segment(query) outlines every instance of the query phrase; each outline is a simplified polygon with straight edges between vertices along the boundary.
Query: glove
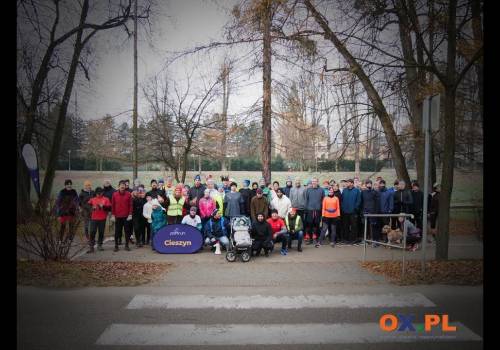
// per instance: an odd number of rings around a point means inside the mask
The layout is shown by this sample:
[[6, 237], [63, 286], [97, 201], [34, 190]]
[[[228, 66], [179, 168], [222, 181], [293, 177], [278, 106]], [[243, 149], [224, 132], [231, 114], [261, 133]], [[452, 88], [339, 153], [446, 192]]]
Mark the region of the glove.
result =
[[132, 215], [129, 215], [126, 220], [128, 221], [132, 220]]

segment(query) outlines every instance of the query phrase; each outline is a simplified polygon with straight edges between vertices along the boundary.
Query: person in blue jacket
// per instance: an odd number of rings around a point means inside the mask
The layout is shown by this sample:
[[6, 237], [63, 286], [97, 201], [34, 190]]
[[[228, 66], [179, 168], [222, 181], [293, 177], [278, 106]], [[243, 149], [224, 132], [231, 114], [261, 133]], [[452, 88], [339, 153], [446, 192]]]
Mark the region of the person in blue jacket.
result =
[[343, 228], [343, 233], [347, 240], [347, 244], [358, 244], [357, 238], [358, 236], [358, 216], [360, 212], [361, 202], [361, 191], [357, 188], [354, 187], [354, 180], [350, 178], [347, 182], [347, 186], [342, 192], [341, 208]]
[[[394, 192], [386, 188], [386, 181], [382, 179], [379, 182], [379, 190], [378, 188], [380, 203], [379, 209], [381, 214], [392, 214], [394, 206], [393, 201], [393, 196]], [[391, 221], [392, 221], [390, 217], [381, 217], [379, 221], [380, 223], [380, 227], [387, 225], [391, 226]], [[386, 239], [386, 236], [381, 238]]]
[[227, 249], [229, 245], [229, 221], [224, 218], [220, 214], [216, 208], [212, 214], [210, 219], [205, 226], [204, 230], [205, 230], [204, 234], [205, 240], [205, 244], [209, 245], [213, 245], [218, 241]]

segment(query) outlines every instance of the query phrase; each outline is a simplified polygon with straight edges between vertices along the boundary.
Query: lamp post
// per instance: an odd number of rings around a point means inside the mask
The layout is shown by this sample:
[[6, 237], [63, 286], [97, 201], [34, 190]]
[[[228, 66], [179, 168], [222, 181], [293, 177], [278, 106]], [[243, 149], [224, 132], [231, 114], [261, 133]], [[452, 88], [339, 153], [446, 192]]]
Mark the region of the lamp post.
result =
[[68, 171], [71, 171], [71, 150], [68, 150]]

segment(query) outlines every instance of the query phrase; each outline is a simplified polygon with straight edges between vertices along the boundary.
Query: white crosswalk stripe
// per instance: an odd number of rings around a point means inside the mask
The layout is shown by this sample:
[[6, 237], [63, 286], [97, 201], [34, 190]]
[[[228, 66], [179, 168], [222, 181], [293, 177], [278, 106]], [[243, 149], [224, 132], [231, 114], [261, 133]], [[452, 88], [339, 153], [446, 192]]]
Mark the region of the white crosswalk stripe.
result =
[[[107, 327], [96, 341], [96, 345], [133, 346], [202, 346], [297, 344], [311, 345], [316, 344], [378, 343], [413, 342], [441, 342], [482, 341], [481, 337], [459, 322], [451, 322], [450, 326], [456, 326], [456, 332], [443, 332], [440, 327], [433, 328], [431, 332], [416, 331], [388, 332], [382, 331], [377, 319], [369, 323], [351, 323], [347, 321], [338, 323], [292, 323], [259, 323], [234, 324], [229, 322], [223, 324], [171, 323], [147, 324], [125, 323], [114, 323]], [[146, 312], [155, 310], [176, 309], [185, 310], [202, 309], [241, 310], [245, 312], [255, 309], [289, 310], [291, 312], [309, 309], [328, 309], [331, 313], [335, 309], [380, 309], [382, 314], [386, 313], [387, 308], [400, 308], [403, 315], [406, 308], [425, 308], [433, 308], [437, 305], [420, 293], [402, 294], [317, 295], [277, 296], [270, 295], [236, 296], [179, 295], [160, 296], [156, 295], [135, 295], [125, 309]]]
[[378, 307], [432, 307], [436, 305], [420, 293], [412, 293], [404, 295], [384, 294], [356, 295], [331, 295], [267, 296], [256, 295], [250, 296], [222, 296], [188, 295], [157, 296], [149, 295], [138, 295], [134, 297], [127, 307], [127, 309], [139, 309], [152, 308], [159, 309], [213, 308], [232, 309], [254, 309], [258, 308], [269, 309], [289, 309], [312, 308], [355, 308]]
[[384, 334], [376, 323], [367, 323], [351, 324], [234, 324], [214, 325], [178, 324], [151, 325], [131, 324], [114, 324], [107, 328], [97, 341], [97, 345], [159, 345], [163, 346], [182, 345], [231, 345], [235, 344], [244, 345], [305, 344], [363, 343], [382, 343], [444, 340], [453, 341], [476, 341], [482, 339], [460, 323], [451, 324], [457, 327], [457, 331], [449, 335], [441, 335], [436, 332], [417, 336], [408, 332], [392, 332]]

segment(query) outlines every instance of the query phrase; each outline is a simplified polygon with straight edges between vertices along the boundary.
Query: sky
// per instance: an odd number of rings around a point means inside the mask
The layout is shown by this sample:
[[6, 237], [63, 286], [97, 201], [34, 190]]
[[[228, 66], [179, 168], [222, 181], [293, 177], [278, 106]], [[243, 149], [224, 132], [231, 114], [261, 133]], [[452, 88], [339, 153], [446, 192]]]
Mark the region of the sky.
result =
[[[152, 35], [150, 40], [145, 38], [144, 28], [138, 28], [138, 80], [141, 85], [154, 75], [163, 76], [165, 64], [168, 52], [176, 52], [188, 49], [214, 41], [223, 41], [223, 27], [231, 17], [227, 12], [238, 1], [232, 0], [175, 0], [158, 2], [159, 10], [152, 20]], [[125, 34], [119, 30], [113, 32], [105, 33], [96, 38], [95, 45], [99, 54], [94, 65], [91, 80], [77, 89], [77, 109], [79, 116], [86, 120], [101, 118], [106, 114], [115, 115], [133, 108], [133, 40], [125, 40]], [[221, 49], [201, 59], [201, 55], [193, 55], [177, 62], [168, 69], [169, 75], [182, 82], [186, 72], [193, 73], [193, 90], [200, 89], [198, 77], [202, 74], [208, 73], [215, 74], [217, 66], [222, 59]], [[262, 93], [262, 86], [257, 82], [249, 86], [236, 90], [229, 100], [229, 113], [238, 113], [253, 103]], [[149, 110], [139, 87], [138, 102], [138, 116], [144, 116]], [[116, 119], [123, 122], [131, 118], [131, 113], [125, 113]], [[256, 74], [252, 79], [261, 79], [260, 74]], [[216, 106], [222, 106], [222, 101], [216, 101]], [[244, 80], [251, 79], [248, 77], [239, 77]]]

